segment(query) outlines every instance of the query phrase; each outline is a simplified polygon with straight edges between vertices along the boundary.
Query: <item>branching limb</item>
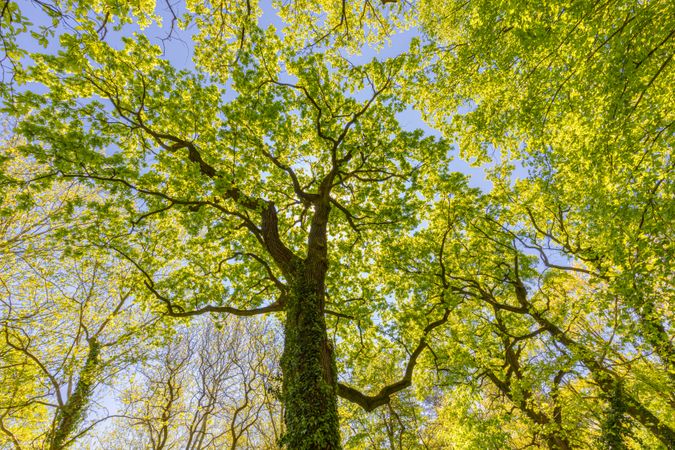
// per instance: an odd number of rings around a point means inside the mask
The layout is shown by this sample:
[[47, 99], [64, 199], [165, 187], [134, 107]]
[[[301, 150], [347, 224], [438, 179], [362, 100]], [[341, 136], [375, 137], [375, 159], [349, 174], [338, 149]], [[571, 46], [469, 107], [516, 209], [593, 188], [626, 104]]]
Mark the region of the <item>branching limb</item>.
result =
[[411, 386], [413, 373], [417, 360], [427, 345], [426, 339], [433, 330], [446, 323], [450, 313], [450, 309], [446, 309], [442, 318], [427, 325], [424, 329], [418, 344], [410, 356], [402, 379], [394, 383], [384, 387], [375, 395], [366, 395], [354, 388], [342, 383], [338, 383], [338, 395], [343, 398], [359, 405], [367, 411], [372, 411], [378, 407], [389, 403], [392, 395]]
[[151, 293], [167, 307], [167, 315], [173, 317], [188, 317], [200, 315], [208, 313], [222, 313], [231, 314], [239, 316], [250, 316], [274, 312], [283, 311], [285, 306], [285, 297], [282, 293], [275, 302], [267, 306], [251, 309], [242, 309], [226, 306], [217, 306], [209, 305], [193, 310], [186, 310], [181, 306], [176, 304], [169, 298], [163, 295], [155, 288], [155, 284], [153, 279], [147, 271], [141, 267], [139, 263], [118, 248], [112, 247], [119, 254], [137, 268], [145, 278], [144, 284]]
[[[115, 173], [109, 176], [104, 176], [87, 172], [83, 173], [60, 173], [64, 178], [80, 178], [119, 183], [139, 193], [160, 198], [167, 201], [172, 205], [181, 205], [197, 209], [203, 206], [213, 207], [224, 214], [242, 220], [243, 225], [247, 228], [268, 252], [280, 269], [288, 276], [294, 269], [293, 262], [299, 258], [282, 242], [278, 227], [278, 215], [274, 203], [246, 195], [240, 189], [233, 187], [225, 191], [222, 198], [231, 200], [249, 210], [259, 213], [261, 218], [261, 226], [256, 225], [247, 215], [241, 212], [231, 210], [221, 205], [218, 199], [208, 200], [188, 200], [175, 198], [163, 192], [151, 190], [137, 186], [124, 179], [117, 177]], [[141, 217], [146, 218], [149, 214]], [[161, 211], [154, 211], [153, 214]]]
[[[30, 343], [25, 343], [19, 340], [19, 343], [13, 342], [9, 334], [9, 327], [6, 323], [3, 330], [5, 337], [5, 342], [7, 346], [23, 354], [36, 364], [36, 365], [47, 378], [52, 386], [58, 404], [58, 408], [62, 408], [65, 404], [61, 391], [61, 385], [56, 378], [38, 358], [28, 349]], [[20, 331], [29, 339], [24, 330], [18, 330]]]
[[309, 101], [312, 105], [317, 111], [317, 118], [315, 123], [317, 135], [322, 139], [335, 145], [336, 145], [336, 139], [324, 133], [321, 123], [321, 121], [323, 114], [323, 109], [319, 106], [318, 102], [314, 98], [304, 86], [291, 83], [286, 83], [271, 79], [270, 82], [278, 86], [289, 87], [293, 89], [300, 90]]
[[313, 194], [305, 192], [300, 184], [298, 177], [294, 170], [289, 166], [282, 163], [279, 158], [275, 156], [267, 150], [263, 149], [262, 151], [263, 155], [273, 162], [274, 165], [288, 174], [291, 179], [293, 186], [294, 191], [297, 196], [299, 200], [308, 202], [312, 203], [316, 201], [318, 197], [317, 194]]
[[348, 209], [335, 199], [331, 196], [330, 201], [333, 205], [337, 207], [340, 212], [342, 212], [349, 225], [355, 233], [360, 234], [360, 230], [358, 224], [357, 226], [356, 220], [361, 219], [354, 216]]

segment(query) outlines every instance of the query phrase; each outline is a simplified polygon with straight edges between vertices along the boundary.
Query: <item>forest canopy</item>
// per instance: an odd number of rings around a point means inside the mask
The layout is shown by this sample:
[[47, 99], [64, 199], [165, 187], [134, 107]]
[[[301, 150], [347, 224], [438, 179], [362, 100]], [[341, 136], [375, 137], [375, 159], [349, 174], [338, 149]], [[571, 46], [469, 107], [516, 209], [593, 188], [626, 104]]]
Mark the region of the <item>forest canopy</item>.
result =
[[234, 1], [0, 0], [1, 84], [0, 233], [0, 449], [130, 448], [353, 449], [668, 449], [675, 448], [674, 245], [675, 3], [668, 1], [522, 1], [334, 0]]

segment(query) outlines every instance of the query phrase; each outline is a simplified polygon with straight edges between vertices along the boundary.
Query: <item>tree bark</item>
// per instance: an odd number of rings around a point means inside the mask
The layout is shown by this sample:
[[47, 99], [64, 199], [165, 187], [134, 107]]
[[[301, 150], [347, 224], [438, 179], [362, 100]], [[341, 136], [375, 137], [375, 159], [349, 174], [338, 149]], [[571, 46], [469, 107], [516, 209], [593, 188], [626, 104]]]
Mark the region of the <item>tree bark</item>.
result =
[[89, 339], [89, 351], [74, 392], [62, 407], [57, 412], [55, 427], [49, 440], [49, 450], [60, 450], [68, 447], [71, 442], [69, 439], [83, 419], [88, 406], [97, 375], [100, 369], [100, 359], [99, 357], [100, 345], [95, 338]]
[[324, 315], [325, 277], [325, 267], [316, 267], [320, 262], [309, 258], [298, 265], [286, 308], [285, 343], [281, 362], [283, 373], [283, 395], [285, 410], [286, 433], [281, 442], [288, 450], [333, 450], [340, 449], [339, 421], [337, 409], [337, 384], [334, 354], [328, 340]]

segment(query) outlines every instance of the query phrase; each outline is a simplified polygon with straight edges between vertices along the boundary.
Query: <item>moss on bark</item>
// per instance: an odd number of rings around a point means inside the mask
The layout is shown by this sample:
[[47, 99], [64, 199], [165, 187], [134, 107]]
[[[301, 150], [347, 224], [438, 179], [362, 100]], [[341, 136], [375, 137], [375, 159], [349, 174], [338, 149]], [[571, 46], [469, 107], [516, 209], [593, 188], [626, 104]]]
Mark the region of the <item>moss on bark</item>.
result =
[[49, 450], [59, 450], [67, 448], [72, 442], [70, 441], [71, 437], [84, 418], [85, 413], [91, 397], [93, 387], [96, 378], [99, 372], [100, 364], [99, 354], [100, 350], [100, 344], [94, 339], [89, 340], [89, 349], [85, 363], [80, 373], [79, 379], [73, 393], [62, 407], [58, 410], [55, 422], [55, 427], [49, 441]]
[[281, 363], [283, 372], [283, 396], [285, 407], [285, 419], [287, 430], [281, 442], [288, 450], [331, 450], [340, 449], [339, 420], [337, 409], [337, 386], [335, 362], [331, 346], [328, 340], [324, 315], [324, 290], [323, 277], [315, 277], [316, 271], [307, 269], [305, 262], [297, 271], [298, 275], [293, 282], [286, 309], [285, 344]]

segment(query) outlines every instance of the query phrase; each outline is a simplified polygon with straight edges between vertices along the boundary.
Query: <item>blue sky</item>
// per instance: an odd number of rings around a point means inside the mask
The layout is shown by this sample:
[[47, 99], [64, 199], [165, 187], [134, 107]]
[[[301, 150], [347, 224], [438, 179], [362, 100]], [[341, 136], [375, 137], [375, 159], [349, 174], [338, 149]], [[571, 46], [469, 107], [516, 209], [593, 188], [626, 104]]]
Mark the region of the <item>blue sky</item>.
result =
[[[175, 28], [172, 33], [172, 38], [168, 40], [164, 39], [169, 31], [170, 21], [170, 12], [164, 3], [158, 2], [157, 12], [165, 19], [162, 27], [155, 24], [142, 30], [135, 24], [125, 26], [121, 33], [109, 30], [106, 39], [113, 46], [122, 46], [121, 37], [132, 32], [141, 33], [163, 48], [165, 58], [171, 62], [173, 66], [179, 69], [194, 70], [192, 37], [195, 32], [194, 25], [185, 30]], [[412, 39], [419, 36], [418, 30], [411, 29], [395, 34], [381, 49], [375, 50], [369, 47], [364, 47], [360, 55], [350, 55], [349, 60], [356, 64], [363, 64], [375, 58], [386, 59], [400, 54], [408, 49]], [[452, 169], [463, 173], [470, 177], [470, 184], [485, 191], [491, 190], [491, 183], [485, 179], [485, 167], [474, 167], [460, 158], [458, 148], [453, 146], [454, 159], [452, 163]], [[427, 135], [440, 136], [439, 132], [429, 126], [423, 121], [419, 112], [410, 107], [398, 115], [400, 125], [407, 130], [422, 129]], [[260, 3], [264, 12], [259, 22], [263, 28], [273, 24], [277, 30], [283, 30], [284, 24], [278, 16], [270, 1], [264, 1]], [[25, 14], [35, 26], [50, 25], [50, 19], [35, 3], [26, 1], [22, 8]], [[20, 38], [20, 45], [29, 51], [44, 51], [29, 34], [23, 34]], [[21, 88], [40, 92], [43, 88], [36, 85], [28, 85]], [[58, 52], [58, 40], [46, 49], [47, 52]], [[518, 166], [513, 176], [524, 176], [526, 172]], [[181, 5], [176, 4], [174, 10], [179, 16], [182, 12]]]

